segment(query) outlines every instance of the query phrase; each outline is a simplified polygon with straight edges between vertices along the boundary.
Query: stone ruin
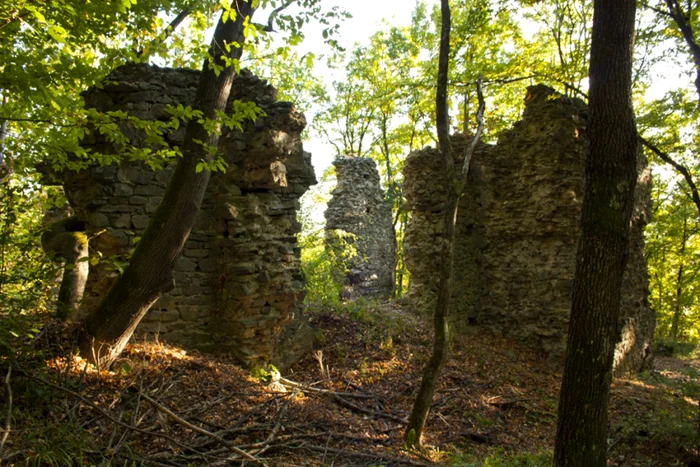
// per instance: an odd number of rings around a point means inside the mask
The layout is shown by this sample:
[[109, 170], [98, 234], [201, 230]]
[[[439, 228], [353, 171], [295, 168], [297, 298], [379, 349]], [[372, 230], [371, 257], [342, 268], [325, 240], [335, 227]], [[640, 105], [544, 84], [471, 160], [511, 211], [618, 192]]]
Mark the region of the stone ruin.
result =
[[[192, 348], [230, 352], [248, 366], [264, 365], [271, 360], [284, 367], [311, 344], [311, 334], [300, 315], [304, 291], [296, 235], [300, 229], [296, 216], [300, 196], [316, 181], [309, 153], [304, 152], [300, 136], [306, 124], [305, 119], [290, 103], [278, 102], [274, 88], [245, 71], [234, 82], [229, 101], [254, 101], [265, 113], [255, 121], [244, 124], [244, 131], [224, 130], [219, 147], [227, 166], [226, 172], [214, 172], [196, 225], [174, 270], [175, 288], [157, 301], [137, 328], [136, 334], [158, 334], [161, 339]], [[97, 166], [78, 172], [65, 171], [56, 175], [55, 183], [61, 183], [77, 218], [86, 223], [93, 258], [98, 251], [103, 260], [91, 267], [82, 308], [92, 310], [118, 274], [116, 264], [125, 262], [161, 200], [172, 171], [172, 166], [156, 172], [137, 162], [124, 161], [119, 165]], [[120, 67], [109, 76], [102, 89], [93, 88], [84, 94], [86, 106], [103, 112], [120, 110], [144, 120], [170, 120], [167, 105], [192, 104], [200, 72], [186, 69], [169, 69], [140, 64]], [[113, 154], [115, 149], [105, 136], [94, 132], [83, 141], [84, 146], [104, 154]], [[185, 124], [164, 136], [170, 145], [180, 145], [184, 136]], [[142, 135], [125, 121], [119, 127], [133, 142], [141, 141]]]
[[[560, 96], [545, 86], [529, 87], [522, 120], [501, 135], [495, 147], [480, 143], [474, 155], [464, 196], [460, 204], [456, 230], [454, 277], [452, 292], [452, 321], [458, 332], [469, 323], [513, 337], [522, 342], [545, 351], [554, 365], [563, 362], [569, 315], [584, 186], [584, 168], [587, 151], [586, 128], [587, 108], [581, 101]], [[445, 188], [441, 156], [436, 149], [428, 148], [409, 154], [404, 169], [405, 196], [412, 215], [405, 237], [405, 258], [411, 277], [407, 300], [418, 309], [429, 309], [434, 300], [439, 254], [440, 221]], [[649, 353], [655, 326], [655, 315], [648, 302], [648, 280], [643, 248], [643, 229], [649, 219], [651, 174], [640, 155], [635, 208], [631, 224], [629, 259], [623, 282], [623, 297], [615, 359], [616, 375], [639, 370], [650, 363]], [[460, 155], [466, 138], [454, 137], [455, 153]]]
[[370, 158], [340, 157], [332, 161], [336, 171], [337, 185], [333, 192], [325, 213], [326, 246], [341, 255], [350, 251], [350, 256], [344, 260], [345, 273], [342, 297], [348, 299], [363, 297], [383, 299], [391, 297], [394, 286], [394, 274], [396, 263], [396, 242], [392, 220], [391, 208], [385, 199], [384, 194], [380, 187], [380, 179], [375, 162]]

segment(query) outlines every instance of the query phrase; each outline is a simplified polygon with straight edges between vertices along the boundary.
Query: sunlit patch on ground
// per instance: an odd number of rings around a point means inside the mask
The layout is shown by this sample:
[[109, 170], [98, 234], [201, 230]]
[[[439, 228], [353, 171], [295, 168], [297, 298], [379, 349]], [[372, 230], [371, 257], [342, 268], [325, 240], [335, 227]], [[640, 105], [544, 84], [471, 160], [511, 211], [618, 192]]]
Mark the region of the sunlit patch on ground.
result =
[[[47, 362], [46, 379], [71, 390], [73, 394], [35, 384], [33, 390], [21, 392], [17, 381], [16, 409], [7, 465], [46, 462], [57, 452], [67, 453], [65, 458], [85, 465], [137, 463], [143, 465], [240, 465], [241, 456], [232, 446], [276, 466], [308, 466], [427, 465], [434, 463], [458, 466], [501, 465], [547, 466], [555, 431], [559, 375], [546, 364], [546, 357], [502, 337], [472, 331], [455, 339], [450, 359], [440, 379], [424, 435], [423, 452], [403, 451], [403, 430], [429, 353], [431, 334], [428, 324], [394, 306], [369, 308], [361, 313], [316, 313], [311, 316], [318, 335], [316, 350], [280, 376], [272, 370], [253, 376], [228, 355], [205, 355], [154, 341], [133, 342], [110, 371], [99, 372], [81, 357], [55, 358]], [[609, 465], [628, 466], [686, 465], [697, 457], [698, 383], [692, 365], [661, 360], [655, 372], [614, 382], [610, 408]], [[72, 427], [62, 431], [46, 427]]]

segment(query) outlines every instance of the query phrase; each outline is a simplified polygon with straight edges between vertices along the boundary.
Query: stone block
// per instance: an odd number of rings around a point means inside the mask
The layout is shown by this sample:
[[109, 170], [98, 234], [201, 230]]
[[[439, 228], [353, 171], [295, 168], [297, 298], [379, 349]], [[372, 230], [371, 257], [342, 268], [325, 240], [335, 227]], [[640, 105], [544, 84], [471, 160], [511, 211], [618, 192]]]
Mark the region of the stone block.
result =
[[204, 272], [215, 272], [218, 268], [218, 263], [216, 258], [211, 257], [209, 258], [203, 258], [198, 261], [199, 269]]
[[136, 215], [132, 216], [132, 222], [134, 227], [140, 229], [145, 229], [148, 225], [150, 221], [150, 216], [146, 215]]
[[[125, 183], [115, 183], [113, 187], [113, 195], [118, 196], [127, 197], [133, 195], [133, 187]], [[128, 200], [123, 200], [127, 202], [124, 204], [128, 204]]]
[[186, 272], [194, 271], [197, 267], [197, 262], [185, 257], [180, 257], [176, 263], [175, 271]]
[[107, 216], [105, 214], [98, 212], [99, 213], [95, 213], [90, 216], [90, 224], [95, 227], [101, 228], [103, 227], [107, 227], [109, 224], [109, 220]]
[[113, 226], [117, 228], [130, 228], [131, 226], [131, 218], [130, 214], [122, 214], [113, 222]]
[[141, 196], [134, 195], [129, 198], [129, 203], [132, 205], [137, 206], [141, 206], [147, 204], [149, 201], [149, 199], [145, 197]]

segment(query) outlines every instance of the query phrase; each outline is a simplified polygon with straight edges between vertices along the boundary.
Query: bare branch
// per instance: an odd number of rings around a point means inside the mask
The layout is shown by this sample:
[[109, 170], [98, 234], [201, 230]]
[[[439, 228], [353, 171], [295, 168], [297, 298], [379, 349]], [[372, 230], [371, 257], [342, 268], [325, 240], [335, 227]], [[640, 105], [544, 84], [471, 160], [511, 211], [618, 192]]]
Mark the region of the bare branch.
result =
[[[150, 48], [153, 48], [165, 42], [172, 34], [179, 25], [189, 16], [192, 11], [191, 7], [192, 6], [188, 5], [170, 22], [163, 32], [150, 42]], [[146, 48], [144, 47], [137, 51], [138, 58], [142, 58], [145, 56], [145, 52]]]
[[155, 407], [159, 411], [166, 415], [176, 422], [196, 432], [215, 440], [237, 454], [247, 459], [263, 465], [267, 466], [267, 463], [238, 448], [230, 442], [217, 435], [195, 425], [194, 425], [180, 417], [166, 407], [160, 404], [150, 397], [142, 393], [141, 397]]
[[484, 128], [484, 119], [485, 103], [483, 95], [481, 83], [482, 81], [482, 75], [480, 74], [477, 80], [476, 87], [477, 85], [477, 94], [479, 105], [477, 116], [478, 127], [474, 137], [471, 141], [469, 145], [465, 150], [463, 163], [459, 181], [459, 189], [460, 195], [466, 184], [470, 163]]
[[699, 216], [700, 214], [700, 195], [692, 176], [686, 167], [672, 159], [670, 155], [664, 152], [640, 135], [639, 138], [640, 142], [665, 162], [673, 167], [683, 176], [691, 191], [692, 199], [698, 211]]
[[275, 32], [273, 25], [274, 20], [280, 12], [284, 10], [296, 2], [298, 0], [289, 0], [279, 7], [272, 11], [269, 17], [266, 25], [262, 27], [262, 31], [267, 32]]
[[184, 449], [200, 454], [199, 452], [168, 435], [141, 429], [123, 422], [117, 419], [93, 402], [81, 395], [69, 389], [59, 385], [57, 385], [40, 377], [27, 373], [22, 372], [28, 377], [79, 399], [84, 403], [95, 410], [107, 419], [120, 426], [140, 433], [165, 439], [175, 444]]

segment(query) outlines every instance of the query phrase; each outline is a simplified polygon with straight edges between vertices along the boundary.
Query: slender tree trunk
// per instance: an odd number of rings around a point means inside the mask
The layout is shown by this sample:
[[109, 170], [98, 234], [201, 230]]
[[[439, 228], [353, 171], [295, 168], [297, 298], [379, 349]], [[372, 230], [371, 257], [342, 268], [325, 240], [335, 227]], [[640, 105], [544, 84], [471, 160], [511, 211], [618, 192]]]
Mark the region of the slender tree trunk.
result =
[[459, 192], [455, 192], [455, 177], [454, 160], [449, 133], [449, 123], [447, 95], [447, 83], [449, 64], [451, 14], [448, 0], [441, 0], [441, 31], [436, 99], [436, 119], [437, 133], [444, 162], [448, 192], [442, 218], [443, 228], [442, 236], [440, 273], [434, 317], [434, 331], [433, 350], [429, 361], [425, 368], [420, 388], [416, 397], [405, 433], [405, 441], [408, 446], [420, 445], [422, 434], [432, 402], [437, 381], [447, 357], [449, 329], [448, 322], [453, 264], [453, 242], [455, 225], [454, 220], [458, 210]]
[[634, 0], [595, 0], [589, 77], [590, 83], [590, 115], [588, 123], [590, 150], [586, 166], [586, 181], [582, 220], [582, 233], [578, 247], [565, 366], [559, 403], [554, 462], [554, 467], [604, 467], [606, 463], [607, 441], [607, 413], [618, 317], [620, 306], [622, 277], [627, 258], [630, 223], [636, 180], [637, 137], [631, 100], [631, 67], [636, 5]]
[[430, 359], [425, 368], [420, 388], [416, 397], [406, 431], [405, 440], [408, 446], [420, 445], [422, 433], [429, 413], [438, 379], [446, 360], [449, 348], [449, 334], [448, 321], [450, 305], [451, 284], [453, 268], [453, 251], [455, 224], [454, 220], [457, 214], [459, 197], [451, 192], [448, 196], [442, 219], [443, 227], [439, 284], [434, 315], [434, 333], [433, 350]]
[[[83, 342], [83, 349], [102, 366], [107, 366], [118, 356], [130, 338], [139, 322], [159, 296], [173, 287], [172, 272], [197, 217], [210, 177], [210, 172], [206, 169], [197, 174], [196, 167], [201, 160], [207, 160], [205, 149], [198, 141], [203, 141], [208, 146], [218, 146], [219, 130], [210, 133], [194, 118], [187, 125], [181, 160], [177, 164], [163, 199], [142, 237], [127, 268], [112, 286], [95, 311], [86, 319], [87, 342]], [[236, 17], [224, 23], [220, 20], [214, 33], [209, 51], [214, 65], [222, 70], [217, 75], [207, 59], [203, 64], [193, 108], [201, 110], [206, 119], [217, 120], [217, 113], [225, 110], [235, 72], [233, 66], [225, 61], [222, 56], [237, 59], [241, 56], [242, 47], [230, 47], [230, 53], [225, 50], [225, 45], [235, 43], [242, 44], [245, 38], [243, 34], [244, 21], [252, 15], [254, 10], [247, 1], [233, 1], [232, 6], [237, 12]]]
[[471, 158], [474, 152], [483, 128], [484, 103], [481, 88], [481, 77], [477, 82], [477, 91], [480, 105], [477, 120], [479, 124], [476, 134], [465, 152], [460, 173], [455, 170], [454, 157], [449, 134], [449, 119], [447, 93], [450, 44], [451, 14], [448, 0], [441, 0], [441, 31], [436, 99], [436, 124], [439, 143], [445, 167], [447, 190], [442, 220], [441, 254], [440, 273], [434, 317], [434, 336], [432, 353], [423, 375], [422, 382], [415, 400], [404, 437], [407, 446], [420, 446], [422, 433], [429, 413], [438, 379], [447, 358], [449, 347], [449, 329], [448, 324], [451, 296], [451, 285], [453, 269], [455, 224], [461, 195], [465, 186]]
[[672, 318], [671, 335], [674, 343], [676, 343], [678, 339], [682, 307], [682, 301], [684, 265], [684, 259], [688, 234], [687, 227], [687, 219], [684, 218], [684, 222], [681, 242], [679, 254], [680, 256], [680, 264], [677, 275], [675, 304], [674, 309], [674, 313]]

